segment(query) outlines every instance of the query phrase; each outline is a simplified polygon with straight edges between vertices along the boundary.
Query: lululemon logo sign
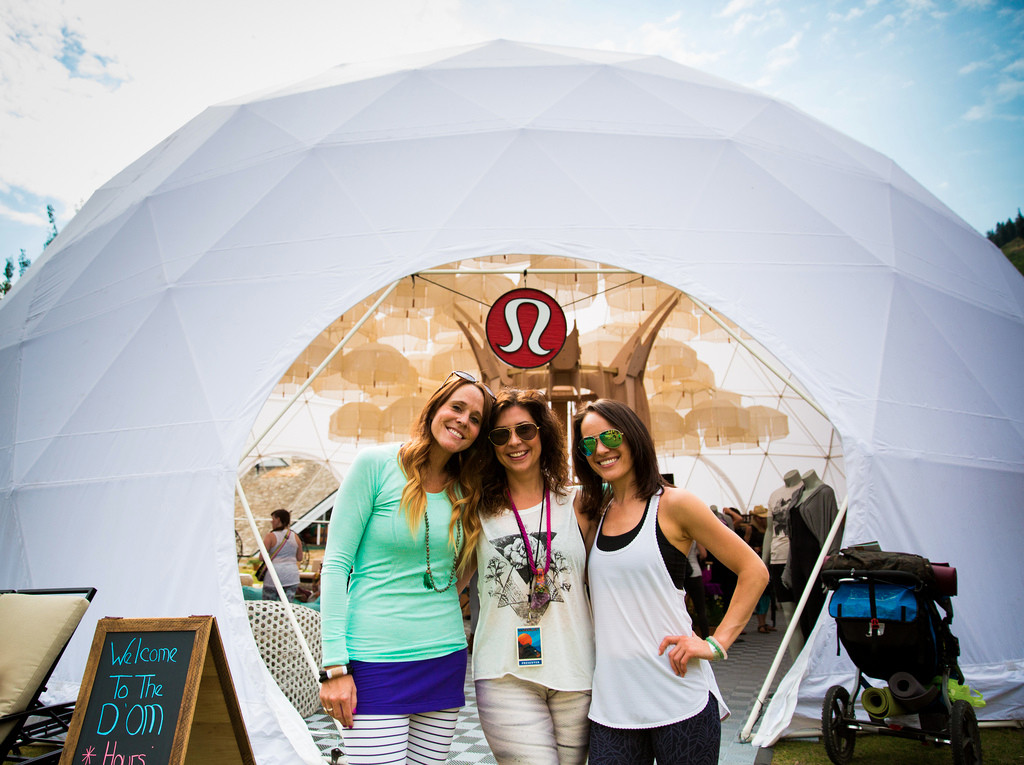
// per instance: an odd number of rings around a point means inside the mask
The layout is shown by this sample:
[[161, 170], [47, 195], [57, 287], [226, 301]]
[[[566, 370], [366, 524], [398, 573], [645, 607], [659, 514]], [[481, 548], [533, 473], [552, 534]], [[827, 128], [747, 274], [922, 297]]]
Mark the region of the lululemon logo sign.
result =
[[487, 316], [485, 330], [490, 347], [501, 360], [514, 367], [527, 369], [542, 366], [552, 359], [562, 347], [566, 339], [567, 327], [565, 316], [560, 306], [550, 295], [535, 289], [521, 288], [505, 293], [492, 306]]

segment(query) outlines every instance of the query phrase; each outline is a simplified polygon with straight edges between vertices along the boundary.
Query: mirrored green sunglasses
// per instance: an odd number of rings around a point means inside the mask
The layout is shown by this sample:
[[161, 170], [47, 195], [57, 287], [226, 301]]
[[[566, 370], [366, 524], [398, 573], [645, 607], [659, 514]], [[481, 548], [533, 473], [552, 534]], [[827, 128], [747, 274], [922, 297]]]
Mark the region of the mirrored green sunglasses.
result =
[[597, 436], [588, 436], [579, 440], [578, 447], [583, 455], [589, 457], [595, 453], [598, 439], [608, 448], [616, 448], [620, 446], [623, 440], [623, 433], [615, 429], [610, 429], [601, 433]]

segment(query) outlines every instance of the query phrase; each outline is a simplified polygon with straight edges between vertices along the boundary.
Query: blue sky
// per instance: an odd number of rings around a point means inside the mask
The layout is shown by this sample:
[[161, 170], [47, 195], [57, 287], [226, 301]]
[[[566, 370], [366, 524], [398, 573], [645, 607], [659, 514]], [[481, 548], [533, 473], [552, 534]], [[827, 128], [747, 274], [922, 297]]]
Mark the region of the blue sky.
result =
[[982, 234], [1024, 207], [1024, 6], [995, 0], [675, 0], [174, 0], [0, 0], [0, 259], [17, 256], [22, 247], [35, 260], [48, 236], [46, 204], [53, 204], [62, 227], [93, 192], [132, 161], [210, 105], [250, 92], [290, 83], [342, 63], [499, 38], [531, 42], [657, 54], [778, 97], [888, 156]]

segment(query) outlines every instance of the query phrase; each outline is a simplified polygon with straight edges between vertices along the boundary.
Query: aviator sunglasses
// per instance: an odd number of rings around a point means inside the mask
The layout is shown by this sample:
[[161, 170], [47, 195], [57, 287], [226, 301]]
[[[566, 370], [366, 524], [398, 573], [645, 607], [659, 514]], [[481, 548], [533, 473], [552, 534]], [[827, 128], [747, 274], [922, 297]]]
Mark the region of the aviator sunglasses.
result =
[[538, 426], [533, 423], [522, 423], [513, 427], [498, 427], [491, 430], [488, 434], [489, 441], [496, 446], [500, 446], [506, 444], [510, 439], [513, 429], [517, 437], [522, 441], [528, 441], [534, 439], [538, 433]]
[[619, 447], [623, 440], [623, 433], [615, 429], [610, 429], [604, 431], [597, 436], [590, 436], [581, 438], [578, 444], [579, 449], [584, 456], [588, 457], [594, 454], [596, 450], [598, 438], [608, 448], [613, 449]]
[[471, 374], [467, 372], [459, 370], [454, 370], [447, 376], [441, 386], [442, 387], [450, 380], [452, 376], [456, 376], [469, 383], [478, 384], [489, 394], [493, 401], [496, 397], [492, 390], [484, 383], [478, 380]]

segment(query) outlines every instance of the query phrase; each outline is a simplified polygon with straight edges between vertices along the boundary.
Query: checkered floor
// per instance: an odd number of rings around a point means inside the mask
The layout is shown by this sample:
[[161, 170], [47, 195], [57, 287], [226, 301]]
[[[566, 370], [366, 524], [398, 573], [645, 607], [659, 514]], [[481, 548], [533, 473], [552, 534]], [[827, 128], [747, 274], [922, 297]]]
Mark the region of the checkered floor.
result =
[[[751, 620], [744, 633], [729, 650], [729, 660], [714, 666], [717, 680], [732, 714], [723, 724], [719, 765], [753, 765], [757, 757], [758, 763], [771, 761], [751, 746], [738, 741], [739, 732], [745, 724], [779, 644], [785, 628], [784, 617], [780, 611], [776, 631], [766, 634], [757, 632], [756, 621]], [[494, 765], [495, 761], [484, 738], [476, 711], [475, 689], [470, 676], [467, 676], [465, 689], [467, 703], [460, 713], [455, 736], [448, 759], [449, 765]], [[329, 761], [332, 748], [341, 746], [334, 723], [325, 714], [316, 714], [306, 720], [308, 728], [324, 756]], [[791, 664], [787, 654], [777, 675], [775, 685]]]

